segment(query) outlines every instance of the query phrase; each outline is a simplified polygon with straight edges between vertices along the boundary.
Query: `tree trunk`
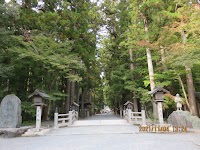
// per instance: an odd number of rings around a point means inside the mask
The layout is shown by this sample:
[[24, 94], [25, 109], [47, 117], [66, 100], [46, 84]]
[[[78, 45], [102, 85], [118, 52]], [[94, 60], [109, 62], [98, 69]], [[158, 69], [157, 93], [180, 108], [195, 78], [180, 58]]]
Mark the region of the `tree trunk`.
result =
[[50, 99], [49, 102], [47, 113], [47, 120], [50, 120], [50, 116], [49, 118], [50, 115], [52, 106], [51, 107], [52, 103]]
[[[185, 63], [186, 76], [187, 80], [188, 96], [190, 106], [192, 115], [197, 116], [198, 116], [197, 106], [195, 98], [194, 87], [192, 74], [191, 67], [188, 63], [186, 65]], [[182, 39], [182, 41], [184, 45], [186, 45], [187, 35], [186, 37], [186, 33], [183, 29], [181, 33]]]
[[160, 49], [161, 55], [161, 59], [162, 65], [164, 69], [165, 72], [167, 69], [166, 65], [165, 64], [165, 52], [164, 47], [161, 46]]
[[71, 93], [70, 91], [71, 95], [70, 93], [71, 101], [70, 105], [72, 105], [74, 101], [75, 97], [75, 82], [71, 82]]
[[[133, 60], [132, 53], [132, 49], [129, 49], [130, 63], [130, 69], [133, 70], [134, 69]], [[138, 112], [138, 108], [137, 99], [133, 97], [134, 108], [134, 112]], [[132, 76], [132, 80], [135, 80], [133, 78]], [[134, 92], [133, 95], [134, 97]]]
[[80, 93], [79, 90], [80, 92], [80, 87], [79, 83], [77, 83], [76, 90], [76, 101], [78, 105], [79, 103]]
[[130, 69], [133, 70], [134, 68], [133, 62], [132, 49], [129, 49], [130, 62]]
[[[154, 75], [153, 66], [152, 62], [151, 53], [149, 48], [146, 48], [147, 57], [148, 67], [149, 72], [150, 84], [151, 91], [153, 91], [154, 87], [155, 89]], [[152, 99], [153, 109], [154, 118], [157, 119], [158, 117], [157, 106], [155, 102], [154, 103], [154, 99]]]
[[[89, 91], [89, 102], [92, 104], [92, 90], [91, 88]], [[92, 105], [91, 105], [90, 104], [89, 111], [90, 117], [92, 114]]]
[[81, 106], [80, 115], [81, 117], [85, 117], [85, 113], [84, 104], [84, 96], [85, 98], [86, 90], [84, 89], [82, 89], [81, 100]]
[[[73, 80], [70, 85], [71, 86], [70, 93], [70, 107], [72, 105], [75, 99], [75, 83]], [[75, 70], [72, 70], [71, 73], [74, 74], [75, 74]]]
[[67, 96], [65, 100], [66, 100], [65, 103], [66, 108], [65, 109], [67, 110], [65, 110], [67, 114], [69, 112], [70, 104], [70, 82], [68, 79], [66, 85], [67, 83], [67, 89], [66, 93], [67, 91]]
[[[155, 88], [154, 75], [153, 65], [152, 61], [151, 52], [149, 48], [147, 46], [146, 50], [147, 58], [148, 68], [150, 81], [150, 85], [151, 91]], [[156, 104], [152, 98], [153, 111], [154, 117], [156, 120], [158, 117], [158, 113]], [[148, 20], [144, 19], [145, 31], [147, 35], [148, 33], [148, 26], [147, 21]], [[147, 38], [147, 42], [149, 43], [149, 41]]]
[[189, 64], [187, 64], [185, 65], [186, 73], [187, 82], [188, 92], [188, 97], [191, 108], [191, 111], [192, 115], [197, 116], [198, 116], [197, 107], [196, 101], [195, 98], [194, 87], [192, 73], [191, 68]]
[[182, 88], [183, 93], [185, 98], [187, 107], [188, 107], [190, 112], [192, 112], [191, 109], [190, 105], [188, 101], [187, 95], [181, 78], [179, 75], [178, 79], [180, 84]]
[[147, 57], [148, 67], [150, 81], [150, 85], [151, 91], [155, 88], [154, 75], [153, 64], [152, 63], [151, 52], [149, 48], [146, 48]]

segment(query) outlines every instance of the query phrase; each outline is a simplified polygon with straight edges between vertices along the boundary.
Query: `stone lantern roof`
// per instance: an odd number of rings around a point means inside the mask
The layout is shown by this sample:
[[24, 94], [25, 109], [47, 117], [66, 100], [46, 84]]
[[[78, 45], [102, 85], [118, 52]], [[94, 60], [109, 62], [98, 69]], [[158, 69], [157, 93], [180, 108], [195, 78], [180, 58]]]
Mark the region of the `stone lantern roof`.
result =
[[170, 92], [162, 87], [156, 87], [151, 91], [150, 90], [149, 94], [153, 95], [158, 92], [169, 93], [170, 93]]
[[37, 89], [33, 92], [33, 93], [28, 96], [28, 98], [36, 97], [37, 96], [41, 97], [45, 99], [49, 99], [51, 97], [45, 93], [40, 91]]
[[128, 101], [123, 105], [126, 106], [129, 104], [134, 105], [132, 102]]
[[80, 106], [78, 103], [74, 102], [73, 101], [72, 105], [78, 107]]

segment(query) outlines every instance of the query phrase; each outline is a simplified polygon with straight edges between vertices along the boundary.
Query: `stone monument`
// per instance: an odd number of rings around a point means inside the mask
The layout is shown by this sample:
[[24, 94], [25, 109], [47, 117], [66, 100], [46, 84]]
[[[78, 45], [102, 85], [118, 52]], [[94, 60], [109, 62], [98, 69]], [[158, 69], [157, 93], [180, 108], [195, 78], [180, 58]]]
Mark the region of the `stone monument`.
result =
[[19, 128], [21, 125], [22, 120], [21, 111], [21, 102], [19, 98], [13, 94], [9, 95], [8, 95], [4, 97], [1, 103], [0, 108], [0, 128]]
[[177, 111], [180, 110], [182, 110], [182, 102], [181, 104], [182, 100], [179, 94], [176, 94], [176, 96], [174, 100], [176, 103]]

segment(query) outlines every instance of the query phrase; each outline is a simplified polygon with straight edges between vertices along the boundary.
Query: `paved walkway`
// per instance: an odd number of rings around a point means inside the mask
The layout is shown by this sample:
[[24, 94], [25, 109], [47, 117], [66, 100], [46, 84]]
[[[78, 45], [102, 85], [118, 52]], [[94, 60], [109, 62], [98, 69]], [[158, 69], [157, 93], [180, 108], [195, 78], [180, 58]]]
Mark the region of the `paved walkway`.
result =
[[111, 111], [110, 113], [106, 113], [98, 114], [92, 116], [85, 119], [83, 120], [124, 120], [118, 116], [114, 115]]
[[[180, 150], [200, 150], [200, 133], [168, 133], [163, 134], [159, 133], [142, 133], [138, 132], [138, 126], [124, 125], [105, 125], [99, 124], [101, 125], [86, 125], [88, 126], [80, 125], [63, 128], [58, 129], [53, 131], [45, 136], [31, 137], [22, 137], [10, 139], [4, 139], [0, 138], [0, 150]], [[88, 121], [105, 120], [112, 121], [121, 120], [121, 119], [112, 115], [98, 115], [85, 120]]]
[[89, 126], [96, 125], [94, 126], [110, 125], [129, 125], [130, 127], [130, 124], [125, 120], [117, 116], [112, 114], [113, 113], [105, 113], [101, 114], [98, 114], [91, 117], [87, 118], [83, 120], [79, 120], [75, 122], [74, 122], [73, 126]]

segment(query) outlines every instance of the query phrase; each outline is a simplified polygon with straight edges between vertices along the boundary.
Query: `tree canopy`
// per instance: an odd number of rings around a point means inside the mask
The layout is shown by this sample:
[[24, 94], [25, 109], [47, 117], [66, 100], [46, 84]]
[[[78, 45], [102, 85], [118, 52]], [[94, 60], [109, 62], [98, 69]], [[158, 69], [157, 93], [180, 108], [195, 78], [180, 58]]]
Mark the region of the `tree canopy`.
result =
[[[80, 110], [84, 117], [84, 112], [82, 112], [85, 108], [89, 109], [93, 111], [100, 110], [104, 104], [108, 105], [112, 108], [121, 108], [126, 101], [133, 101], [138, 112], [144, 104], [150, 118], [152, 115], [152, 101], [151, 97], [148, 93], [152, 87], [152, 82], [157, 86], [162, 86], [171, 92], [171, 96], [166, 95], [166, 105], [164, 105], [167, 114], [174, 110], [173, 94], [180, 93], [187, 103], [186, 108], [195, 113], [193, 106], [197, 101], [194, 96], [195, 91], [200, 91], [200, 49], [199, 51], [200, 39], [199, 23], [200, 17], [200, 6], [197, 2], [191, 3], [187, 0], [122, 0], [118, 1], [114, 0], [95, 1], [85, 0], [66, 0], [62, 1], [54, 0], [32, 1], [24, 0], [19, 3], [13, 0], [8, 3], [0, 1], [0, 96], [1, 100], [6, 94], [14, 93], [22, 100], [23, 116], [26, 120], [34, 117], [34, 107], [30, 107], [32, 102], [26, 97], [36, 89], [43, 90], [51, 96], [51, 100], [45, 102], [49, 105], [44, 109], [46, 118], [51, 117], [52, 113], [58, 107], [60, 112], [68, 112], [74, 101], [80, 104]], [[153, 73], [149, 73], [151, 65]], [[89, 101], [90, 105], [85, 106]], [[151, 60], [147, 57], [151, 55]]]

